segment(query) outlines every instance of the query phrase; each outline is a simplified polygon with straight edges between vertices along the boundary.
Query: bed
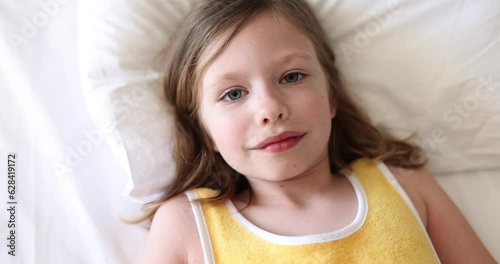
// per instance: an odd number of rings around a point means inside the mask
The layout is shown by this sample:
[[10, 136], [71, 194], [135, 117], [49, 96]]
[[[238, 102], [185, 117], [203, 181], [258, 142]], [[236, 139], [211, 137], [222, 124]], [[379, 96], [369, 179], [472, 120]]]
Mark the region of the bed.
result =
[[[169, 0], [131, 0], [81, 1], [46, 0], [42, 1], [0, 1], [0, 90], [0, 147], [4, 161], [0, 162], [0, 171], [8, 172], [8, 154], [16, 154], [15, 183], [9, 184], [5, 177], [0, 184], [0, 200], [3, 207], [0, 217], [0, 235], [5, 238], [15, 232], [15, 256], [8, 254], [14, 249], [6, 247], [11, 240], [3, 241], [0, 263], [137, 263], [147, 238], [147, 224], [125, 225], [120, 218], [137, 215], [142, 203], [155, 198], [168, 184], [174, 169], [170, 154], [170, 129], [169, 108], [162, 103], [158, 55], [179, 20], [191, 8], [193, 1]], [[456, 203], [495, 258], [500, 260], [500, 110], [500, 1], [465, 1], [360, 1], [309, 0], [320, 18], [332, 42], [345, 83], [355, 99], [366, 109], [377, 126], [402, 137], [416, 130], [416, 140], [429, 154], [429, 168], [444, 189]], [[13, 219], [8, 209], [15, 205], [15, 228], [9, 227], [8, 221]], [[16, 187], [14, 199], [10, 199], [8, 185]]]

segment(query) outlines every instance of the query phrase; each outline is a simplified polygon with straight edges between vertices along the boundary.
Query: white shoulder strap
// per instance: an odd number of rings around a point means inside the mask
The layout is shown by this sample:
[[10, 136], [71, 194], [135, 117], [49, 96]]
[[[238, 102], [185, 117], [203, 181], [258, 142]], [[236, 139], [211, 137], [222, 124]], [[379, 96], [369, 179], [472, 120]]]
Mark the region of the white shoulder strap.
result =
[[[377, 162], [377, 165], [379, 169], [385, 177], [395, 188], [406, 203], [417, 219], [428, 240], [431, 245], [433, 245], [420, 216], [413, 203], [409, 197], [406, 192], [399, 183], [399, 182], [392, 173], [386, 165], [385, 163], [381, 162]], [[435, 255], [438, 260], [439, 260], [439, 258], [434, 248], [434, 246], [432, 246]]]
[[203, 253], [204, 259], [204, 263], [211, 264], [215, 263], [212, 247], [208, 231], [202, 209], [201, 205], [197, 202], [192, 202], [198, 198], [197, 194], [191, 190], [185, 193], [189, 200], [191, 204], [191, 206], [197, 227]]

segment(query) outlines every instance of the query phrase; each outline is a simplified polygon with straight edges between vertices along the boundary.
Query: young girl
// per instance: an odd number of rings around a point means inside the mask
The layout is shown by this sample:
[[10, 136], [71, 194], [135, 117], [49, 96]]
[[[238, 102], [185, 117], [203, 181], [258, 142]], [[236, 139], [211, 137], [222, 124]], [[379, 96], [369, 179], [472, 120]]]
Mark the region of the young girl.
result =
[[175, 154], [177, 174], [172, 187], [161, 200], [147, 205], [144, 219], [153, 218], [143, 263], [438, 263], [495, 263], [462, 215], [424, 167], [418, 147], [384, 136], [370, 123], [345, 92], [334, 64], [335, 58], [326, 40], [325, 35], [309, 7], [301, 0], [205, 0], [190, 14], [169, 47], [166, 68], [165, 91], [168, 102], [176, 109]]

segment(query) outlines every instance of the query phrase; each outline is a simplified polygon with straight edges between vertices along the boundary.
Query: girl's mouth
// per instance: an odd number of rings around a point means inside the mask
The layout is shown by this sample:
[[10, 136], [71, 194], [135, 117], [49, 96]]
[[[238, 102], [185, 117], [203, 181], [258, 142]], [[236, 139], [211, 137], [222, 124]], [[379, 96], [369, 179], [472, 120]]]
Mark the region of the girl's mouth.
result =
[[260, 143], [255, 149], [262, 150], [269, 152], [275, 153], [285, 151], [292, 148], [299, 143], [305, 134], [301, 132], [285, 132], [276, 136], [270, 137]]

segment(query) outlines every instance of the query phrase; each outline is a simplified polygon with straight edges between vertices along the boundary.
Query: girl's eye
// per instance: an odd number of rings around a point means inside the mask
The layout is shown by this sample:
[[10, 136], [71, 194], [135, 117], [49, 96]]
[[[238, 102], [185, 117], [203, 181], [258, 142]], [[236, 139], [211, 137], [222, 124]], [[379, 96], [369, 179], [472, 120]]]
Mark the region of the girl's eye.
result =
[[224, 94], [223, 99], [223, 100], [236, 101], [241, 99], [241, 97], [243, 97], [245, 92], [243, 90], [239, 89], [233, 89]]
[[299, 81], [303, 78], [304, 75], [300, 73], [294, 72], [295, 73], [290, 73], [288, 74], [283, 78], [281, 83], [295, 83]]

